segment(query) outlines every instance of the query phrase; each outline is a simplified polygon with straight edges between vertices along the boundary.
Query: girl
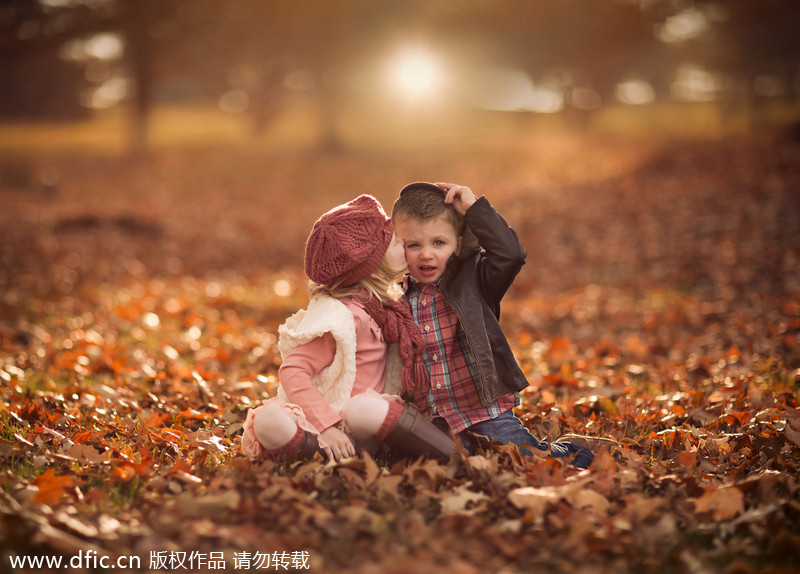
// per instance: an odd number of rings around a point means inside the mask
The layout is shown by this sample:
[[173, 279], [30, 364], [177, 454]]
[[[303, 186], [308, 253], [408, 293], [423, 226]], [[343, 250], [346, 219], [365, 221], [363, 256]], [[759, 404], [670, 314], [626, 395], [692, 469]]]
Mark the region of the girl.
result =
[[[281, 383], [277, 396], [247, 414], [242, 441], [244, 453], [254, 459], [281, 456], [310, 459], [319, 450], [336, 462], [356, 454], [357, 448], [369, 448], [375, 441], [384, 443], [397, 452], [411, 456], [425, 455], [445, 460], [457, 449], [452, 439], [423, 418], [413, 406], [404, 406], [397, 396], [385, 393], [399, 390], [401, 380], [403, 389], [423, 389], [429, 384], [422, 356], [424, 342], [407, 308], [397, 301], [402, 295], [394, 280], [405, 268], [403, 244], [396, 239], [390, 220], [374, 196], [363, 195], [322, 215], [314, 225], [305, 247], [305, 271], [311, 282], [311, 299], [307, 309], [296, 312], [279, 329], [279, 350], [283, 361], [278, 373]], [[402, 362], [402, 369], [397, 368], [397, 355]]]

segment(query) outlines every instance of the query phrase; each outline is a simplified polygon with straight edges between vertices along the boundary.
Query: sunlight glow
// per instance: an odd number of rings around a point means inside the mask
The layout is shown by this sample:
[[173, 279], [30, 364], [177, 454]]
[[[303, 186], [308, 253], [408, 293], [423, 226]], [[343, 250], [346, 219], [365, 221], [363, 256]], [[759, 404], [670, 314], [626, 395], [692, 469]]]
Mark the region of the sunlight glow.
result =
[[534, 96], [534, 88], [533, 83], [528, 74], [519, 70], [493, 69], [483, 73], [476, 84], [475, 89], [471, 92], [477, 105], [482, 108], [497, 111], [516, 111], [525, 110]]
[[288, 297], [293, 293], [294, 289], [293, 285], [288, 281], [284, 279], [279, 279], [274, 282], [273, 286], [273, 290], [276, 295], [280, 297]]
[[250, 97], [244, 90], [230, 90], [221, 96], [218, 101], [218, 106], [221, 111], [232, 114], [241, 113], [247, 110], [250, 105]]
[[555, 113], [564, 109], [564, 97], [562, 92], [557, 86], [542, 86], [534, 89], [533, 98], [527, 107], [529, 111], [540, 113]]
[[655, 91], [649, 82], [642, 80], [629, 80], [616, 85], [616, 96], [618, 100], [626, 104], [633, 105], [641, 105], [651, 103], [655, 100]]
[[125, 44], [121, 35], [116, 33], [100, 33], [87, 38], [80, 38], [71, 40], [65, 43], [59, 51], [60, 57], [65, 60], [83, 62], [94, 59], [100, 61], [104, 61], [109, 62], [121, 59], [124, 53]]
[[529, 111], [539, 113], [556, 113], [564, 108], [564, 97], [562, 92], [558, 87], [545, 84], [535, 85], [528, 74], [520, 70], [506, 69], [494, 69], [487, 71], [479, 77], [473, 96], [475, 104], [481, 108], [497, 111]]
[[571, 96], [571, 103], [577, 108], [583, 110], [592, 110], [600, 108], [602, 105], [602, 99], [600, 95], [597, 91], [590, 88], [582, 87], [578, 87], [573, 90]]
[[57, 8], [61, 8], [69, 6], [76, 3], [75, 0], [39, 0], [39, 3], [47, 7]]
[[656, 36], [662, 41], [666, 43], [672, 43], [685, 41], [697, 38], [707, 32], [709, 28], [708, 20], [704, 14], [695, 8], [690, 8], [680, 13], [670, 17], [661, 25], [656, 29]]
[[689, 64], [684, 64], [679, 69], [671, 88], [673, 98], [679, 101], [683, 101], [704, 102], [713, 101], [720, 86], [720, 80], [713, 74], [697, 66]]
[[130, 87], [130, 83], [127, 78], [121, 77], [113, 77], [106, 81], [97, 88], [89, 90], [83, 95], [82, 100], [83, 105], [92, 109], [109, 109], [120, 103], [129, 93]]
[[393, 64], [390, 69], [392, 85], [406, 95], [413, 96], [419, 96], [427, 94], [435, 90], [440, 80], [440, 71], [436, 62], [431, 56], [422, 52], [409, 52], [399, 57]]
[[86, 40], [85, 45], [85, 52], [90, 56], [102, 60], [117, 60], [122, 57], [124, 49], [124, 42], [121, 35], [113, 33], [102, 33], [93, 36]]

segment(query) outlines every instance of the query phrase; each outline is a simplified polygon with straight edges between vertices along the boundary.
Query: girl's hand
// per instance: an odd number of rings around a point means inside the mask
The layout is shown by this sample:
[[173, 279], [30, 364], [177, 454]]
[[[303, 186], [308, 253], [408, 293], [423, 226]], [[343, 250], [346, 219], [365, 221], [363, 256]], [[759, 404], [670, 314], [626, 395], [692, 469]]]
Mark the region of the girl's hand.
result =
[[441, 183], [437, 182], [436, 185], [447, 191], [445, 198], [445, 203], [454, 205], [453, 206], [459, 214], [464, 215], [469, 207], [478, 200], [470, 188], [452, 183]]
[[356, 453], [354, 444], [350, 437], [336, 427], [329, 427], [320, 433], [320, 437], [329, 445], [325, 449], [328, 458], [338, 461], [355, 456]]

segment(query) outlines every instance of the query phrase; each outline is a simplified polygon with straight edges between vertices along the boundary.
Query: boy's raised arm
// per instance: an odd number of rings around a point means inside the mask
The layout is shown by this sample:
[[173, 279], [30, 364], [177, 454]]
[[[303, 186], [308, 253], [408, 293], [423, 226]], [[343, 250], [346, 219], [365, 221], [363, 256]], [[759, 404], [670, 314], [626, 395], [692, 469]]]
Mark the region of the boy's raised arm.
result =
[[484, 196], [474, 204], [465, 217], [465, 221], [483, 249], [485, 254], [480, 268], [481, 282], [486, 295], [499, 302], [524, 264], [527, 254], [525, 250], [520, 243], [516, 233], [490, 204]]

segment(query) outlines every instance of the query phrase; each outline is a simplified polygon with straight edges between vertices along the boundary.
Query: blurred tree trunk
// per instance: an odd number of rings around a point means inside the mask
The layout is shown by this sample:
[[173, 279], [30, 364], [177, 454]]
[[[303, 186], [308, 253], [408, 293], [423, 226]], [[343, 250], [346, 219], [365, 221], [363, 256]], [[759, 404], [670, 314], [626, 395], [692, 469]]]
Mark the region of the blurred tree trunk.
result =
[[133, 154], [143, 153], [149, 146], [149, 122], [153, 96], [153, 49], [148, 37], [148, 31], [151, 0], [125, 0], [126, 10], [128, 15], [126, 30], [129, 51], [128, 55], [135, 87], [135, 95], [131, 121], [131, 150]]

